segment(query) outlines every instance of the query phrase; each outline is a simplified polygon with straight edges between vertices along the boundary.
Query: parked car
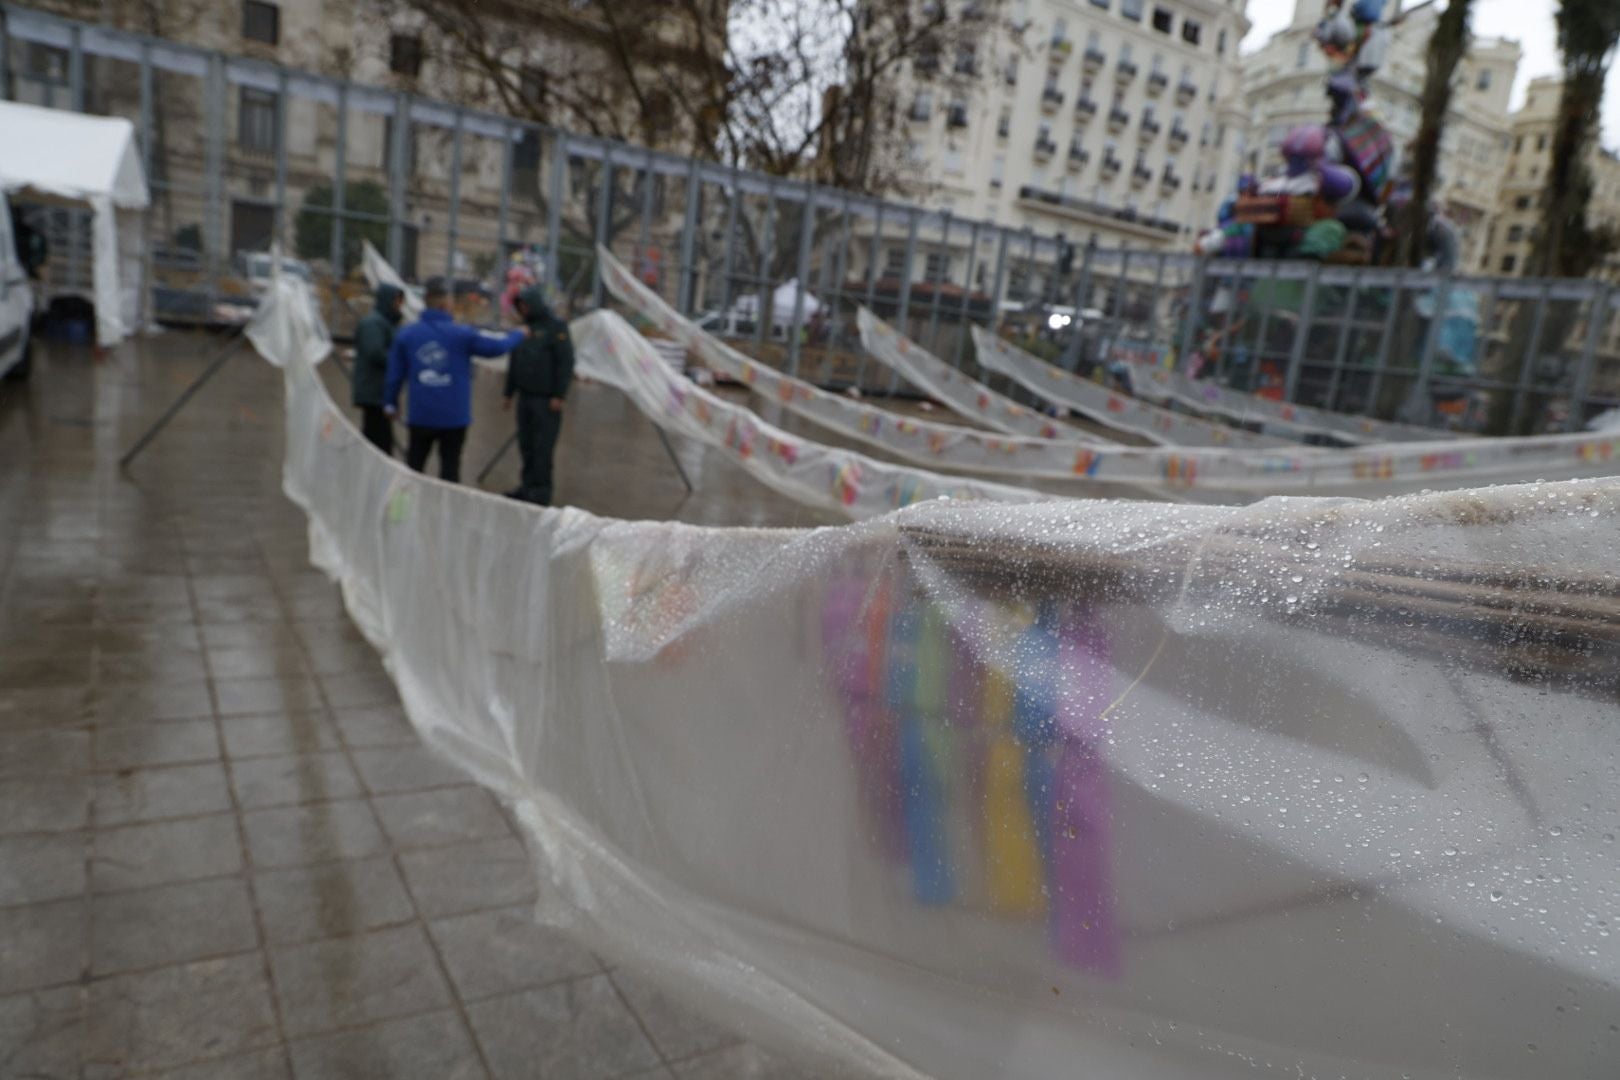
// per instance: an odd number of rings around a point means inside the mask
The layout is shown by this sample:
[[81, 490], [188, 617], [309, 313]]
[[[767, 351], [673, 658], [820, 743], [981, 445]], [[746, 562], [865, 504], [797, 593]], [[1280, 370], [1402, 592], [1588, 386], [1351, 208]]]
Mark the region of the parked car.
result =
[[34, 312], [35, 294], [13, 234], [13, 224], [9, 203], [0, 192], [0, 377], [15, 379], [27, 378], [31, 369], [31, 328]]

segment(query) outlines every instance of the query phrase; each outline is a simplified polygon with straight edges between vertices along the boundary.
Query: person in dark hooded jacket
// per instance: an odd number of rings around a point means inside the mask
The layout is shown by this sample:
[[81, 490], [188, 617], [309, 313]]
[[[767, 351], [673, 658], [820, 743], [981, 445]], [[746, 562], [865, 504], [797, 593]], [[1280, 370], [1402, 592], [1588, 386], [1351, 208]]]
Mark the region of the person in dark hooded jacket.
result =
[[548, 308], [540, 286], [532, 286], [520, 292], [514, 308], [527, 325], [531, 335], [511, 353], [504, 393], [506, 408], [516, 407], [518, 442], [522, 460], [522, 484], [507, 495], [544, 506], [551, 504], [553, 451], [560, 431], [564, 402], [573, 377], [574, 352], [567, 324]]
[[393, 454], [393, 421], [384, 411], [387, 364], [396, 328], [402, 317], [404, 292], [396, 286], [384, 283], [376, 287], [374, 309], [358, 323], [355, 332], [355, 356], [352, 385], [352, 402], [362, 412], [362, 431], [365, 437], [385, 453]]

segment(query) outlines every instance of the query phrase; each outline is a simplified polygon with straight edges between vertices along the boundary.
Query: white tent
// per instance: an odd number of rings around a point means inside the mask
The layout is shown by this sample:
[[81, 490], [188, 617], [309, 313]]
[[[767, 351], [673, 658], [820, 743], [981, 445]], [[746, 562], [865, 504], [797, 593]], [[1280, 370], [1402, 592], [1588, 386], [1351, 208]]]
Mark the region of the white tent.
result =
[[[781, 284], [773, 291], [771, 302], [773, 324], [791, 324], [794, 314], [799, 281], [795, 278]], [[759, 309], [759, 294], [750, 292], [737, 297], [732, 306], [731, 313], [733, 317], [755, 319]], [[802, 318], [807, 321], [820, 310], [822, 303], [806, 289], [803, 297]]]
[[0, 101], [0, 189], [15, 200], [88, 205], [93, 213], [93, 299], [97, 316], [96, 339], [99, 346], [112, 346], [136, 328], [142, 284], [142, 238], [138, 213], [148, 208], [150, 199], [131, 122], [124, 118], [95, 116]]

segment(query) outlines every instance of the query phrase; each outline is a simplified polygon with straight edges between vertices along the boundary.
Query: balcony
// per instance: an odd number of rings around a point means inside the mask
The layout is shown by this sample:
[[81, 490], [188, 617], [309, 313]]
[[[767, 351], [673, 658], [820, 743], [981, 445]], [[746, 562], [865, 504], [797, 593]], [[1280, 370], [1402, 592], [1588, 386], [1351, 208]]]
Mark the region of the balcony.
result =
[[1153, 171], [1144, 164], [1139, 162], [1133, 166], [1131, 173], [1131, 183], [1133, 188], [1141, 188], [1147, 185], [1153, 178]]
[[1075, 171], [1083, 169], [1089, 162], [1090, 154], [1077, 143], [1072, 143], [1068, 151], [1067, 160], [1068, 168]]
[[1147, 91], [1150, 96], [1157, 97], [1168, 87], [1168, 77], [1161, 72], [1150, 72], [1147, 83]]
[[1160, 122], [1150, 117], [1143, 117], [1139, 129], [1139, 139], [1142, 144], [1149, 144], [1155, 139], [1162, 129]]
[[1161, 194], [1168, 198], [1181, 188], [1182, 179], [1167, 165], [1160, 177], [1160, 186]]
[[1123, 130], [1129, 124], [1130, 114], [1123, 109], [1115, 107], [1110, 109], [1108, 116], [1108, 126], [1110, 131], [1117, 134]]
[[1116, 81], [1121, 85], [1129, 84], [1137, 75], [1140, 69], [1133, 61], [1121, 60], [1116, 67]]
[[1046, 87], [1042, 94], [1042, 109], [1048, 113], [1056, 111], [1062, 105], [1065, 98], [1063, 92], [1053, 87]]
[[1083, 54], [1083, 60], [1084, 70], [1089, 74], [1094, 74], [1104, 67], [1107, 59], [1106, 54], [1099, 49], [1088, 47]]
[[1054, 60], [1063, 61], [1073, 52], [1073, 42], [1067, 39], [1053, 39], [1050, 43], [1050, 54]]
[[1185, 106], [1196, 98], [1198, 90], [1197, 84], [1187, 80], [1183, 80], [1178, 83], [1176, 90], [1176, 100], [1179, 105]]
[[1111, 154], [1105, 154], [1100, 164], [1101, 176], [1106, 180], [1111, 180], [1119, 174], [1122, 168], [1122, 161]]
[[1026, 184], [1018, 189], [1018, 200], [1050, 212], [1056, 212], [1084, 221], [1110, 220], [1123, 223], [1147, 235], [1159, 233], [1175, 236], [1180, 228], [1177, 223], [1137, 212], [1129, 208], [1121, 208]]
[[1077, 117], [1081, 122], [1089, 122], [1095, 115], [1098, 110], [1097, 103], [1088, 97], [1081, 97], [1077, 99], [1075, 108]]
[[1190, 137], [1190, 133], [1184, 128], [1179, 125], [1173, 125], [1168, 134], [1168, 142], [1172, 151], [1179, 151], [1185, 147]]
[[1048, 137], [1039, 136], [1034, 145], [1034, 156], [1039, 160], [1043, 161], [1050, 160], [1054, 155], [1057, 149], [1056, 143]]

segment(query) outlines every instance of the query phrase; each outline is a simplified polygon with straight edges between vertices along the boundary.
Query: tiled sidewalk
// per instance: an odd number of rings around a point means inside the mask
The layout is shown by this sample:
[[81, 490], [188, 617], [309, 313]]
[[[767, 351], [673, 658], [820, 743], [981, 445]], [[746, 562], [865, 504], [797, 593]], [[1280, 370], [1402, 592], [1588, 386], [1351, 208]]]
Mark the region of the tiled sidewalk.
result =
[[420, 746], [376, 657], [345, 618], [336, 589], [308, 566], [302, 516], [279, 495], [279, 393], [274, 372], [244, 354], [125, 480], [112, 467], [118, 448], [200, 363], [209, 342], [172, 335], [94, 367], [83, 354], [45, 358], [28, 393], [0, 400], [0, 995], [0, 1078], [369, 1078], [448, 1078], [793, 1077], [796, 1073], [533, 921], [534, 878], [518, 835], [495, 799]]

